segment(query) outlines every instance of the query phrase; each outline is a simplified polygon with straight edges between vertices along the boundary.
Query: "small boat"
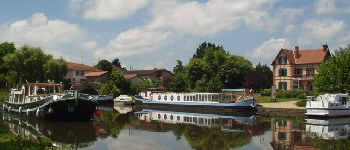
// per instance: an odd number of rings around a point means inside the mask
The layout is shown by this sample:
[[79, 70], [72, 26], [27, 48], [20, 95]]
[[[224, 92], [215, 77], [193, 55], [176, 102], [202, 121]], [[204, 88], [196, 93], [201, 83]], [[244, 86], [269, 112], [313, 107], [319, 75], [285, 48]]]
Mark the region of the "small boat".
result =
[[132, 98], [126, 95], [121, 95], [119, 96], [114, 99], [114, 103], [115, 105], [124, 104], [128, 105], [132, 104], [133, 100]]
[[139, 95], [135, 96], [135, 103], [144, 107], [150, 106], [155, 107], [169, 107], [196, 110], [194, 109], [220, 111], [224, 110], [233, 111], [249, 111], [253, 112], [257, 111], [256, 102], [253, 96], [249, 96], [245, 94], [245, 90], [243, 89], [237, 90], [236, 88], [235, 92], [239, 91], [245, 95], [236, 96], [238, 95], [232, 93], [228, 93], [224, 91], [221, 93], [184, 93], [149, 91], [140, 92]]
[[25, 114], [28, 116], [32, 115], [38, 118], [48, 119], [53, 120], [92, 120], [97, 104], [97, 97], [87, 94], [79, 93], [75, 90], [71, 90], [63, 91], [63, 85], [55, 83], [29, 83], [23, 85], [18, 89], [12, 89], [9, 98], [3, 103], [3, 110], [7, 110], [8, 112], [12, 112], [21, 114]]
[[307, 100], [306, 107], [307, 111], [305, 115], [312, 117], [333, 117], [346, 116], [350, 116], [350, 107], [349, 98], [348, 94], [340, 93], [336, 94], [328, 94], [320, 95], [316, 98], [313, 96], [307, 96]]

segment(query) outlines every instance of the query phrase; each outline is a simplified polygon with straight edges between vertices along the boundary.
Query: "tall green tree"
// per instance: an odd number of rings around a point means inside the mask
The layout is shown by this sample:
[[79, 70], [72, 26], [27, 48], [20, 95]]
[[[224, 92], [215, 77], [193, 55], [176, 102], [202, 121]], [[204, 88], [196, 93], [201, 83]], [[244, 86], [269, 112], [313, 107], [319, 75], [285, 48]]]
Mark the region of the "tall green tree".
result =
[[112, 66], [113, 65], [117, 67], [121, 67], [121, 64], [119, 58], [115, 58], [112, 62]]
[[332, 56], [332, 58], [322, 63], [315, 78], [315, 84], [317, 88], [320, 92], [326, 92], [330, 93], [345, 92], [349, 93], [350, 91], [350, 46], [343, 48], [339, 52]]
[[96, 66], [95, 67], [101, 70], [105, 71], [112, 72], [113, 67], [111, 62], [110, 62], [107, 60], [100, 60]]
[[248, 73], [246, 77], [246, 81], [244, 82], [244, 86], [247, 88], [257, 90], [262, 89], [266, 89], [271, 87], [272, 83], [273, 74], [269, 67], [265, 64], [266, 65], [262, 65], [259, 63], [253, 70]]
[[176, 73], [173, 78], [171, 83], [170, 84], [170, 90], [175, 92], [179, 92], [186, 91], [188, 88], [188, 82], [186, 73], [184, 71], [180, 71]]
[[110, 77], [109, 82], [111, 82], [111, 84], [115, 85], [119, 90], [120, 88], [121, 93], [124, 94], [128, 93], [130, 90], [130, 81], [126, 80], [122, 72], [118, 71], [116, 71], [111, 74], [110, 73]]
[[56, 82], [61, 82], [63, 81], [63, 77], [67, 74], [68, 70], [67, 62], [62, 58], [58, 58], [60, 59], [51, 59], [46, 62], [46, 64], [44, 64], [45, 78], [47, 79], [54, 80]]
[[198, 80], [200, 80], [206, 72], [206, 66], [205, 62], [201, 59], [197, 58], [192, 58], [186, 68], [188, 75], [188, 76], [190, 83], [190, 87], [193, 88], [194, 88], [197, 81]]
[[0, 87], [5, 87], [6, 83], [6, 74], [7, 74], [9, 70], [4, 63], [3, 58], [5, 55], [14, 53], [16, 49], [15, 45], [12, 41], [12, 43], [8, 42], [4, 42], [0, 44]]
[[182, 63], [182, 61], [178, 60], [176, 60], [177, 62], [176, 66], [173, 68], [173, 73], [176, 74], [177, 72], [181, 72], [185, 70], [185, 68]]

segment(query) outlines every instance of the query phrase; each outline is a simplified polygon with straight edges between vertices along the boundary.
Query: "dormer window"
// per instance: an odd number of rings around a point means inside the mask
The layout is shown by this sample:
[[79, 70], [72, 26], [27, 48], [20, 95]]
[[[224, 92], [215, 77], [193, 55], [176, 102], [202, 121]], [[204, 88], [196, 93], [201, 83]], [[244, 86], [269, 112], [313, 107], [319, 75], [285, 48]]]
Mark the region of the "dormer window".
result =
[[288, 62], [287, 56], [279, 56], [278, 59], [278, 64], [287, 64]]

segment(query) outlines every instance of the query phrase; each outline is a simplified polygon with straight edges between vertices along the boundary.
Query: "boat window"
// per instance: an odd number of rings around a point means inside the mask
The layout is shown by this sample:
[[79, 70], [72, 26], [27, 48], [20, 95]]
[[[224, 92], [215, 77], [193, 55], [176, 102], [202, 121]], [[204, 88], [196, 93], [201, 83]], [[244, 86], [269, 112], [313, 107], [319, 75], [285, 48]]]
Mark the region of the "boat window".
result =
[[161, 96], [159, 94], [158, 99], [159, 100], [161, 100]]
[[192, 96], [189, 96], [189, 100], [192, 101]]
[[177, 100], [180, 101], [180, 96], [177, 96]]
[[180, 116], [177, 116], [177, 120], [179, 121], [180, 120]]
[[193, 101], [197, 101], [196, 97], [194, 95], [193, 97]]
[[164, 115], [164, 119], [166, 120], [167, 119], [167, 115], [165, 113]]
[[340, 101], [342, 104], [342, 105], [346, 105], [347, 103], [347, 97], [342, 97], [341, 96]]
[[198, 98], [198, 100], [202, 101], [201, 100], [203, 96], [201, 95], [199, 95]]
[[170, 98], [171, 100], [172, 102], [174, 98], [172, 94]]
[[171, 114], [170, 119], [173, 120], [173, 115], [172, 116]]
[[165, 95], [164, 98], [165, 102], [167, 99], [167, 95]]
[[161, 117], [160, 113], [159, 115], [158, 113], [158, 119], [162, 118]]
[[205, 95], [205, 101], [209, 100], [208, 99], [208, 95]]

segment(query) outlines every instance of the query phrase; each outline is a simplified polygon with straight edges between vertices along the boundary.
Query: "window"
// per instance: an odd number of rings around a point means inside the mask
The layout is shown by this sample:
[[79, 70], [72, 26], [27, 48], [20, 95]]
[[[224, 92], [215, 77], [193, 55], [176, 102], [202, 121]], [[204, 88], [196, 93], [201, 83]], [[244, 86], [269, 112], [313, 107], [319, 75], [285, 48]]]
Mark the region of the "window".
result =
[[346, 105], [347, 103], [347, 97], [342, 97], [341, 96], [340, 101], [342, 104], [342, 105]]
[[300, 88], [299, 85], [299, 80], [293, 80], [293, 89], [297, 89], [296, 90]]
[[279, 69], [279, 76], [287, 76], [287, 69], [283, 68]]
[[287, 64], [287, 56], [279, 56], [278, 59], [278, 63], [281, 64]]
[[284, 127], [287, 125], [287, 121], [283, 120], [279, 121], [278, 122], [278, 126], [284, 126]]
[[313, 76], [315, 73], [315, 68], [307, 68], [306, 71], [306, 75], [309, 76]]
[[278, 132], [278, 140], [286, 140], [286, 133], [284, 132]]
[[84, 70], [80, 71], [80, 75], [83, 76], [84, 76], [84, 71], [82, 71]]
[[279, 82], [278, 87], [278, 89], [285, 90], [287, 90], [287, 82]]
[[177, 116], [177, 120], [180, 121], [180, 116]]
[[164, 115], [164, 119], [166, 120], [167, 119], [167, 115], [165, 113]]
[[173, 120], [173, 115], [172, 116], [171, 114], [170, 119]]
[[295, 76], [300, 77], [302, 76], [302, 68], [295, 68], [294, 73]]
[[77, 77], [78, 75], [79, 77], [80, 72], [81, 71], [77, 70], [75, 72]]
[[171, 100], [172, 102], [174, 98], [172, 94], [170, 98]]
[[158, 99], [159, 100], [161, 100], [161, 96], [159, 94]]
[[167, 99], [167, 95], [165, 95], [164, 98], [165, 102]]
[[177, 96], [177, 100], [180, 101], [180, 96]]
[[158, 119], [162, 118], [161, 117], [160, 113], [159, 115], [158, 113]]

